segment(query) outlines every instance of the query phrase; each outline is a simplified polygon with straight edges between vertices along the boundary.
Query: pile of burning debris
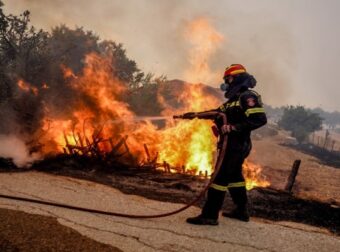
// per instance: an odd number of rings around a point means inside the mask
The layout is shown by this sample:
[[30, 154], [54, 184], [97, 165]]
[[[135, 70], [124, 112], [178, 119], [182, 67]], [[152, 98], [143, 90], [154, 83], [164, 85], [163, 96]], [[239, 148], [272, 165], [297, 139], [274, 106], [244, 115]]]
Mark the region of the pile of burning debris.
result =
[[[123, 166], [131, 166], [138, 167], [142, 169], [148, 169], [160, 171], [166, 173], [175, 173], [191, 175], [206, 179], [210, 177], [211, 173], [208, 173], [208, 169], [204, 171], [196, 169], [187, 169], [185, 165], [173, 165], [164, 160], [160, 160], [158, 152], [152, 153], [146, 143], [142, 144], [144, 152], [144, 158], [136, 158], [133, 152], [130, 150], [128, 142], [129, 135], [122, 136], [118, 140], [111, 137], [107, 138], [103, 137], [102, 132], [104, 127], [102, 126], [95, 130], [91, 137], [87, 137], [85, 133], [75, 132], [73, 129], [71, 134], [63, 133], [64, 143], [62, 148], [64, 157], [85, 159], [97, 162], [107, 169], [109, 169], [110, 165], [116, 167], [120, 165]], [[244, 165], [244, 173], [246, 180], [248, 190], [249, 190], [255, 187], [268, 187], [270, 184], [261, 173], [261, 167], [246, 161]], [[85, 128], [82, 132], [86, 132]]]
[[[129, 147], [127, 143], [128, 135], [123, 136], [116, 142], [112, 137], [105, 139], [101, 137], [100, 131], [96, 134], [92, 135], [91, 140], [85, 136], [83, 139], [79, 133], [72, 135], [73, 139], [73, 144], [70, 143], [65, 133], [64, 132], [65, 145], [63, 148], [63, 153], [70, 156], [74, 155], [75, 156], [92, 157], [106, 162], [113, 161], [117, 163], [124, 163], [124, 161], [128, 161], [132, 165], [137, 165], [134, 164], [135, 158], [131, 153]], [[144, 149], [145, 153], [145, 159], [138, 163], [138, 167], [144, 168], [159, 169], [169, 173], [174, 172], [183, 173], [187, 173], [184, 166], [180, 168], [176, 167], [172, 167], [165, 161], [161, 162], [163, 163], [158, 162], [158, 153], [154, 154], [156, 155], [152, 157], [148, 148], [147, 144], [143, 144]], [[109, 148], [107, 145], [104, 152], [101, 146], [102, 145], [106, 145], [109, 144]], [[206, 178], [208, 175], [206, 171], [205, 176]], [[190, 174], [193, 172], [187, 172]]]

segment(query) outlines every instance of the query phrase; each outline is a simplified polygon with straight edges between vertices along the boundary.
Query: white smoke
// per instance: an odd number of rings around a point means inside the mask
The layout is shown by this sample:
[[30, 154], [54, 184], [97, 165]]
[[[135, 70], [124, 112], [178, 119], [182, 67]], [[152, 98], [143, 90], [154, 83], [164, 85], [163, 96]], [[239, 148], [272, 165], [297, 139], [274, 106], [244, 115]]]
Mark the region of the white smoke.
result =
[[18, 167], [22, 167], [26, 166], [38, 158], [38, 156], [36, 155], [30, 155], [28, 150], [23, 140], [19, 139], [17, 136], [11, 135], [0, 135], [0, 157], [13, 159], [13, 161]]
[[[240, 63], [246, 66], [247, 70], [256, 77], [258, 84], [256, 88], [261, 94], [265, 103], [277, 106], [287, 104], [288, 99], [293, 93], [291, 89], [296, 62], [296, 55], [293, 32], [290, 26], [274, 15], [273, 10], [279, 8], [269, 0], [253, 3], [249, 0], [245, 0], [247, 8], [242, 8], [237, 1], [218, 1], [188, 0], [184, 1], [178, 0], [167, 1], [151, 0], [131, 0], [119, 1], [99, 0], [95, 1], [83, 0], [81, 9], [78, 0], [56, 0], [52, 1], [40, 0], [12, 0], [5, 2], [6, 13], [19, 13], [26, 9], [31, 11], [32, 24], [39, 28], [47, 30], [62, 23], [70, 27], [80, 26], [99, 34], [102, 39], [111, 39], [117, 42], [122, 42], [127, 50], [128, 56], [135, 60], [140, 68], [146, 72], [152, 72], [158, 75], [164, 74], [170, 79], [179, 79], [190, 82], [203, 83], [217, 88], [220, 84], [225, 67], [233, 63]], [[202, 57], [202, 53], [208, 48], [209, 44], [202, 47], [201, 43], [196, 45], [192, 43], [192, 39], [199, 42], [187, 29], [188, 24], [198, 19], [207, 19], [217, 37], [223, 36], [224, 40], [214, 44], [209, 58]], [[204, 75], [202, 70], [196, 67], [201, 64], [206, 69], [213, 73], [214, 79]], [[198, 35], [205, 36], [210, 36], [208, 30], [203, 29]], [[196, 69], [196, 75], [191, 73]]]

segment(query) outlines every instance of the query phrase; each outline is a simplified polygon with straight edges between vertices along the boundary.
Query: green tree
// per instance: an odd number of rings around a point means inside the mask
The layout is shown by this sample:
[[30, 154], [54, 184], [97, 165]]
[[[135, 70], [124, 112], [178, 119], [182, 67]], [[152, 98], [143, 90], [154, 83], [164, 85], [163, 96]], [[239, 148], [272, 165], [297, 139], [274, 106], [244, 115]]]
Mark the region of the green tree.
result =
[[331, 112], [324, 111], [324, 110], [320, 108], [316, 108], [312, 110], [312, 112], [317, 113], [323, 118], [324, 118], [324, 124], [325, 124], [331, 129], [335, 129], [337, 125], [340, 125], [340, 112], [337, 111]]
[[99, 48], [101, 53], [106, 56], [112, 58], [112, 63], [113, 75], [126, 84], [129, 88], [134, 88], [142, 81], [144, 77], [144, 73], [139, 70], [135, 61], [128, 58], [126, 54], [126, 50], [124, 49], [122, 44], [118, 44], [113, 41], [109, 41], [105, 40], [99, 44]]
[[[40, 119], [43, 112], [43, 108], [40, 96], [35, 96], [30, 92], [20, 93], [18, 89], [17, 83], [19, 79], [23, 79], [28, 82], [37, 87], [41, 84], [38, 80], [41, 72], [44, 72], [48, 52], [47, 45], [48, 33], [41, 30], [37, 31], [34, 27], [30, 25], [30, 14], [28, 10], [18, 16], [5, 14], [2, 9], [3, 3], [0, 1], [0, 119], [0, 132], [17, 131], [21, 134], [31, 135], [40, 123]], [[20, 125], [20, 129], [17, 130], [9, 125]]]
[[54, 58], [52, 70], [49, 74], [50, 77], [54, 76], [55, 82], [61, 82], [60, 77], [62, 75], [58, 69], [60, 70], [60, 65], [64, 65], [72, 69], [76, 74], [82, 71], [84, 64], [84, 60], [86, 55], [93, 52], [109, 58], [112, 60], [112, 75], [120, 80], [130, 88], [133, 88], [141, 83], [145, 77], [143, 72], [138, 67], [135, 61], [128, 58], [122, 44], [107, 40], [99, 42], [99, 37], [91, 31], [86, 31], [81, 27], [71, 29], [64, 25], [60, 25], [52, 29], [52, 32], [48, 43], [51, 53], [51, 58]]
[[34, 79], [42, 71], [45, 64], [42, 60], [46, 54], [48, 33], [41, 30], [37, 31], [34, 27], [29, 25], [30, 19], [30, 14], [28, 10], [18, 16], [12, 15], [5, 15], [1, 9], [0, 14], [0, 64], [3, 71], [9, 75], [13, 79], [22, 78], [32, 83]]
[[317, 130], [322, 129], [322, 118], [316, 113], [311, 112], [305, 109], [304, 106], [286, 106], [284, 110], [282, 118], [279, 120], [278, 125], [282, 128], [286, 130], [291, 132], [293, 137], [295, 137], [299, 143], [301, 143], [306, 140], [309, 134]]
[[51, 52], [51, 56], [54, 60], [54, 65], [59, 69], [61, 64], [66, 66], [70, 68], [77, 74], [83, 69], [85, 56], [89, 53], [94, 52], [99, 53], [98, 43], [99, 37], [91, 31], [86, 31], [81, 27], [76, 27], [75, 29], [71, 29], [64, 25], [60, 25], [52, 29], [51, 35], [48, 44]]

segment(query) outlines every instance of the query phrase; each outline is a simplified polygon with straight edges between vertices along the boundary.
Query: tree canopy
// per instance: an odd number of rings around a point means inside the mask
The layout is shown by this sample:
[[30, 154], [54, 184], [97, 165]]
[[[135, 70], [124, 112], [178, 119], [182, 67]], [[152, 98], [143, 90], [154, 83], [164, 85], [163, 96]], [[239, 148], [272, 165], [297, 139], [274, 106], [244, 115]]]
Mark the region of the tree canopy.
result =
[[316, 113], [314, 113], [304, 108], [304, 106], [286, 106], [281, 119], [279, 120], [278, 125], [284, 129], [291, 132], [293, 137], [295, 137], [299, 143], [301, 143], [306, 140], [309, 134], [315, 131], [322, 129], [322, 118]]
[[338, 111], [328, 112], [327, 112], [320, 108], [316, 108], [312, 110], [312, 112], [317, 113], [324, 119], [324, 124], [325, 124], [331, 129], [335, 129], [339, 124], [340, 126], [340, 114]]

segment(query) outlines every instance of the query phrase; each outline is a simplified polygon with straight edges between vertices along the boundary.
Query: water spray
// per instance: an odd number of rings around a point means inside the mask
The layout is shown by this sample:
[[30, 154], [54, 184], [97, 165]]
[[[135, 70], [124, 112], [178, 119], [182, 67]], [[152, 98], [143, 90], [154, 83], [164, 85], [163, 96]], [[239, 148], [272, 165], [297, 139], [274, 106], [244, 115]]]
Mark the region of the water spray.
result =
[[157, 121], [165, 121], [170, 120], [175, 118], [176, 117], [168, 116], [135, 116], [137, 117], [129, 118], [119, 119], [115, 119], [108, 121], [111, 123], [128, 122], [134, 122]]

